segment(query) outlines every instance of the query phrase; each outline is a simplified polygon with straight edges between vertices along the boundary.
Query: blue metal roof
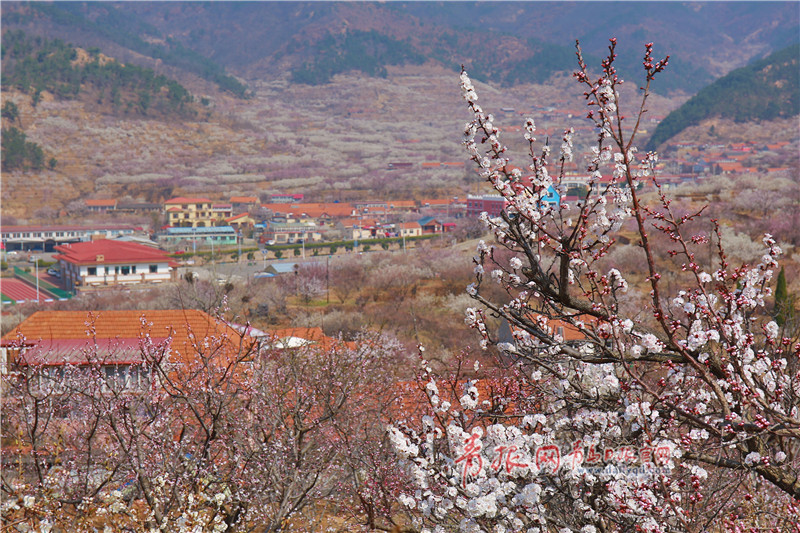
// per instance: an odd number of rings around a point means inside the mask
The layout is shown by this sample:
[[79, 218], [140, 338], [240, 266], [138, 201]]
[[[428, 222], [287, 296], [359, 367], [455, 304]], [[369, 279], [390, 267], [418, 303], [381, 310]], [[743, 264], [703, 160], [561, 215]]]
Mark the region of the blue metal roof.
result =
[[167, 229], [167, 235], [207, 235], [211, 234], [216, 235], [226, 235], [224, 234], [236, 235], [236, 230], [230, 226], [219, 226], [215, 227], [200, 227], [196, 228], [186, 227], [175, 227]]

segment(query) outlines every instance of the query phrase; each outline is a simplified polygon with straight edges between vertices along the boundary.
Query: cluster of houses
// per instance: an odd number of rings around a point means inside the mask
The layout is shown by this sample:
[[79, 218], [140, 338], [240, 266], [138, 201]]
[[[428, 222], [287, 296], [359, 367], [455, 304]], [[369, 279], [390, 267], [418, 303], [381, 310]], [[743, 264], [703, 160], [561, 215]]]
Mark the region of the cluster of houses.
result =
[[[306, 203], [302, 194], [275, 194], [269, 203], [261, 203], [257, 197], [240, 196], [230, 198], [229, 202], [219, 202], [203, 197], [178, 197], [167, 200], [161, 207], [167, 223], [155, 232], [156, 240], [169, 249], [235, 245], [244, 237], [254, 237], [263, 243], [280, 244], [342, 240], [361, 240], [381, 237], [402, 236], [409, 237], [449, 231], [455, 226], [453, 221], [466, 215], [466, 200], [457, 198], [416, 201], [378, 201]], [[116, 212], [116, 205], [113, 200], [87, 200], [87, 207], [96, 212]]]
[[[452, 221], [465, 215], [465, 201], [432, 199], [420, 203], [409, 201], [392, 201], [309, 203], [299, 194], [273, 196], [270, 203], [262, 204], [257, 197], [232, 197], [229, 202], [216, 202], [206, 198], [173, 197], [160, 206], [168, 223], [152, 232], [133, 225], [115, 224], [100, 224], [92, 226], [3, 226], [0, 230], [2, 234], [2, 249], [8, 254], [39, 252], [53, 253], [59, 267], [53, 271], [60, 279], [51, 281], [73, 292], [88, 288], [176, 281], [178, 264], [169, 252], [232, 247], [242, 243], [245, 238], [268, 245], [345, 240], [361, 241], [383, 237], [412, 237], [451, 231], [456, 224]], [[114, 212], [117, 204], [113, 201], [87, 200], [87, 208], [97, 212]], [[257, 219], [250, 213], [259, 213]]]
[[[58, 253], [64, 285], [70, 290], [76, 287], [136, 283], [156, 283], [174, 280], [174, 263], [165, 251], [192, 251], [235, 246], [247, 238], [265, 245], [367, 240], [388, 237], [414, 237], [452, 231], [459, 217], [478, 217], [483, 212], [497, 217], [507, 204], [501, 196], [488, 194], [421, 200], [372, 200], [348, 202], [306, 202], [303, 193], [274, 193], [265, 204], [257, 196], [234, 196], [223, 202], [203, 197], [175, 197], [160, 203], [119, 202], [113, 199], [87, 199], [85, 208], [92, 213], [158, 213], [165, 222], [163, 226], [148, 230], [132, 225], [118, 224], [42, 226], [3, 226], [0, 230], [3, 250], [10, 253], [33, 250]], [[754, 172], [785, 173], [787, 168], [762, 168], [753, 166], [762, 155], [787, 149], [788, 142], [777, 142], [761, 146], [751, 142], [720, 145], [679, 142], [667, 145], [666, 156], [660, 162], [659, 182], [666, 186], [701, 179], [705, 176]], [[590, 179], [572, 162], [565, 167], [567, 174], [562, 181], [564, 198], [551, 188], [544, 202], [574, 201]], [[538, 110], [559, 114], [562, 110]]]
[[759, 164], [759, 159], [770, 152], [776, 152], [786, 149], [790, 143], [786, 140], [767, 144], [751, 142], [720, 144], [706, 144], [694, 142], [678, 142], [668, 144], [666, 152], [670, 155], [667, 159], [669, 169], [675, 173], [689, 179], [695, 179], [702, 176], [721, 175], [732, 175], [750, 173], [784, 173], [789, 171], [789, 167], [765, 167]]

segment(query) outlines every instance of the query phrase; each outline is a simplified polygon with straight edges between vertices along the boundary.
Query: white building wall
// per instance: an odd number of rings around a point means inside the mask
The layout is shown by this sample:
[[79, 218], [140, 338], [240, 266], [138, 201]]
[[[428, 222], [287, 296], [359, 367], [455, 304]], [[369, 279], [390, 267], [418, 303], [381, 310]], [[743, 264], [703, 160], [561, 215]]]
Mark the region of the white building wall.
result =
[[[104, 285], [127, 284], [150, 283], [158, 283], [171, 281], [171, 269], [168, 263], [158, 263], [156, 272], [150, 272], [150, 263], [143, 264], [137, 263], [131, 264], [101, 265], [95, 267], [95, 274], [90, 275], [88, 270], [94, 266], [79, 266], [79, 278], [82, 285]], [[122, 274], [124, 267], [127, 267], [129, 274]], [[135, 266], [136, 272], [132, 273]], [[106, 267], [108, 267], [108, 273], [106, 273]]]

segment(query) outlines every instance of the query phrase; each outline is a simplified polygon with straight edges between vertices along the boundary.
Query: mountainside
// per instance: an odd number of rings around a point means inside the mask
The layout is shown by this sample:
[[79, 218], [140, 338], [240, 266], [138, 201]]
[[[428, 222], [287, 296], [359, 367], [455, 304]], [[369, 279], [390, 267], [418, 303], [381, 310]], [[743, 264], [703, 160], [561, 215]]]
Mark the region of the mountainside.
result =
[[[38, 222], [69, 219], [86, 198], [111, 198], [157, 202], [174, 195], [266, 195], [299, 190], [316, 199], [445, 197], [480, 192], [473, 173], [466, 165], [459, 134], [468, 115], [459, 97], [457, 71], [463, 63], [481, 89], [482, 102], [497, 113], [496, 120], [513, 152], [525, 154], [524, 138], [516, 134], [527, 115], [536, 117], [543, 135], [554, 136], [579, 121], [581, 89], [568, 74], [575, 66], [573, 37], [580, 36], [587, 62], [595, 67], [610, 35], [619, 37], [619, 58], [638, 69], [641, 44], [656, 39], [656, 54], [673, 56], [648, 105], [649, 117], [661, 117], [676, 109], [703, 80], [764, 55], [780, 42], [798, 40], [784, 30], [797, 26], [797, 14], [784, 3], [761, 3], [764, 13], [754, 11], [752, 3], [652, 4], [648, 15], [644, 4], [464, 3], [125, 2], [41, 3], [3, 2], [3, 216]], [[586, 123], [576, 137], [576, 153], [593, 133]], [[638, 85], [626, 82], [621, 100], [631, 103]], [[701, 49], [714, 39], [726, 44]], [[706, 78], [681, 74], [700, 70]], [[680, 22], [690, 11], [698, 18]], [[793, 140], [797, 132], [782, 126]]]
[[677, 109], [669, 114], [656, 128], [648, 143], [648, 149], [654, 150], [664, 142], [687, 128], [698, 124], [703, 120], [714, 117], [733, 120], [739, 122], [769, 120], [800, 115], [800, 45], [793, 45], [745, 67], [737, 69], [704, 88]]
[[602, 55], [609, 37], [618, 37], [621, 75], [631, 78], [638, 73], [643, 43], [655, 41], [657, 53], [670, 54], [673, 75], [656, 89], [662, 92], [677, 90], [692, 93], [734, 68], [797, 41], [798, 11], [792, 2], [710, 2], [706, 3], [596, 2], [496, 2], [482, 3], [448, 2], [372, 3], [326, 2], [86, 2], [57, 2], [48, 4], [3, 3], [4, 27], [22, 27], [28, 31], [47, 31], [50, 36], [70, 35], [70, 40], [81, 46], [98, 46], [102, 41], [124, 49], [111, 51], [123, 61], [157, 61], [211, 80], [223, 88], [243, 97], [245, 89], [230, 73], [249, 79], [272, 79], [289, 74], [296, 83], [326, 83], [333, 74], [355, 69], [372, 76], [385, 74], [385, 66], [433, 62], [455, 70], [464, 63], [474, 77], [508, 85], [544, 81], [555, 72], [573, 70], [574, 39], [580, 39], [589, 54]]
[[3, 82], [6, 87], [12, 86], [25, 93], [30, 94], [34, 106], [40, 101], [42, 91], [48, 91], [62, 99], [73, 99], [84, 93], [90, 92], [97, 105], [107, 103], [115, 113], [126, 113], [135, 112], [144, 115], [155, 110], [160, 114], [175, 113], [192, 117], [198, 113], [191, 105], [193, 98], [189, 91], [179, 83], [162, 75], [155, 74], [153, 70], [130, 64], [122, 64], [102, 54], [99, 48], [80, 50], [58, 39], [51, 40], [30, 36], [20, 30], [10, 30], [2, 33]]
[[192, 74], [215, 83], [220, 89], [241, 97], [246, 96], [246, 87], [238, 81], [225, 73], [225, 69], [204, 56], [176, 41], [140, 19], [133, 13], [126, 12], [109, 3], [88, 3], [66, 2], [34, 3], [7, 3], [3, 5], [3, 28], [16, 28], [31, 34], [51, 38], [55, 37], [86, 48], [101, 48], [123, 62], [132, 62], [145, 67], [175, 69], [171, 74]]

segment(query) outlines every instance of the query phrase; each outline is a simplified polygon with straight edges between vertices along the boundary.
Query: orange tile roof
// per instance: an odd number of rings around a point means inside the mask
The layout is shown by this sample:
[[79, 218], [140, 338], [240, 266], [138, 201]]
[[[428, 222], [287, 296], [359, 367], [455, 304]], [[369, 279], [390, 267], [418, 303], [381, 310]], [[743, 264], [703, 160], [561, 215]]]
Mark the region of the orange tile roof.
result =
[[2, 346], [19, 346], [22, 341], [29, 346], [45, 345], [55, 347], [60, 344], [71, 345], [79, 340], [93, 343], [95, 338], [99, 344], [110, 340], [129, 341], [149, 335], [154, 341], [172, 336], [170, 351], [179, 355], [180, 360], [192, 359], [203, 348], [204, 340], [214, 338], [230, 353], [236, 353], [250, 338], [244, 338], [233, 328], [202, 311], [189, 309], [185, 310], [112, 310], [90, 311], [39, 311], [35, 313], [3, 337], [1, 342]]
[[[586, 335], [581, 332], [577, 327], [568, 322], [557, 319], [549, 319], [546, 325], [550, 328], [553, 335], [557, 334], [561, 334], [564, 341], [582, 341], [587, 339]], [[586, 316], [583, 319], [587, 326], [597, 323], [596, 319]], [[531, 321], [536, 322], [538, 314], [529, 317]], [[512, 331], [520, 329], [518, 327], [512, 326]]]
[[419, 202], [423, 206], [428, 205], [432, 206], [437, 205], [441, 206], [448, 205], [452, 203], [451, 197], [446, 199], [424, 199]]
[[399, 223], [396, 225], [400, 228], [405, 229], [410, 229], [421, 228], [420, 224], [417, 222], [405, 222], [403, 223]]
[[360, 228], [368, 227], [377, 225], [377, 220], [372, 218], [352, 217], [349, 217], [338, 220], [343, 226], [348, 227], [356, 226]]
[[390, 208], [397, 208], [395, 209], [404, 208], [416, 208], [416, 202], [412, 200], [394, 200], [392, 201], [388, 201], [387, 203]]
[[770, 150], [773, 150], [781, 148], [789, 144], [789, 142], [787, 141], [781, 141], [779, 142], [774, 143], [770, 144], [767, 144], [767, 148]]
[[259, 198], [252, 196], [235, 196], [230, 198], [230, 203], [259, 203]]
[[347, 203], [271, 203], [269, 204], [262, 204], [263, 207], [277, 213], [282, 213], [286, 214], [291, 213], [298, 215], [305, 214], [312, 218], [316, 218], [324, 215], [328, 215], [334, 217], [344, 217], [351, 216], [355, 209], [354, 205]]
[[736, 162], [737, 163], [717, 163], [723, 172], [743, 172], [747, 169], [740, 163]]
[[312, 341], [319, 341], [325, 339], [326, 337], [321, 327], [288, 327], [290, 328], [285, 328], [270, 330], [269, 334], [278, 338], [293, 337], [301, 338]]
[[[439, 391], [437, 395], [440, 401], [446, 401], [455, 406], [459, 406], [461, 397], [465, 394], [469, 385], [475, 386], [477, 390], [479, 403], [489, 400], [491, 405], [489, 409], [495, 412], [501, 412], [506, 416], [524, 416], [528, 412], [515, 401], [507, 399], [517, 395], [521, 398], [533, 398], [526, 383], [516, 380], [512, 382], [495, 378], [484, 378], [471, 380], [464, 377], [457, 380], [442, 378], [436, 379], [436, 384]], [[394, 396], [395, 401], [391, 403], [388, 414], [391, 419], [409, 422], [419, 419], [426, 414], [430, 414], [432, 409], [425, 389], [426, 383], [414, 381], [398, 381], [385, 392]], [[502, 404], [492, 404], [491, 399], [505, 398]], [[484, 410], [488, 406], [483, 405]]]

